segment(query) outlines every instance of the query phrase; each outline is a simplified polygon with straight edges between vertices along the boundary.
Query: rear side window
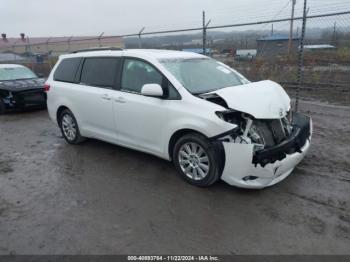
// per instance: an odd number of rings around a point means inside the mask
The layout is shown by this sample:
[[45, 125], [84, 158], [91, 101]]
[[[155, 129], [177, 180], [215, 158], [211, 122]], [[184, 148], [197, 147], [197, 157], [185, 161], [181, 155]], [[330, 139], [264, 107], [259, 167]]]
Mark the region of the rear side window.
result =
[[85, 59], [81, 75], [81, 83], [85, 85], [100, 87], [109, 88], [114, 88], [116, 81], [116, 77], [118, 76], [120, 68], [120, 58], [95, 57], [97, 58], [87, 58]]
[[77, 71], [81, 62], [82, 58], [66, 58], [61, 61], [56, 70], [54, 74], [54, 80], [57, 81], [67, 82], [74, 83]]

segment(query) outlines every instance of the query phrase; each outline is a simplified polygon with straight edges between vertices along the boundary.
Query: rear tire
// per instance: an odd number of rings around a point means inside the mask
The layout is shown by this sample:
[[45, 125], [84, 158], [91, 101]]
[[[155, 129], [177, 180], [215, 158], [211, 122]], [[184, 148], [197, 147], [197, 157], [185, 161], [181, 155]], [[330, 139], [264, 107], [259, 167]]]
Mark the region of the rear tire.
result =
[[193, 185], [201, 187], [208, 187], [215, 183], [221, 177], [221, 165], [222, 161], [221, 156], [211, 142], [203, 135], [196, 133], [189, 133], [178, 139], [174, 147], [172, 158], [175, 166], [180, 176], [187, 182]]
[[79, 129], [78, 124], [73, 113], [68, 109], [66, 109], [61, 112], [59, 119], [59, 126], [61, 130], [62, 134], [66, 141], [70, 144], [74, 144], [74, 145], [82, 143], [85, 139], [80, 133]]
[[6, 109], [5, 105], [1, 98], [0, 99], [0, 115], [5, 113]]

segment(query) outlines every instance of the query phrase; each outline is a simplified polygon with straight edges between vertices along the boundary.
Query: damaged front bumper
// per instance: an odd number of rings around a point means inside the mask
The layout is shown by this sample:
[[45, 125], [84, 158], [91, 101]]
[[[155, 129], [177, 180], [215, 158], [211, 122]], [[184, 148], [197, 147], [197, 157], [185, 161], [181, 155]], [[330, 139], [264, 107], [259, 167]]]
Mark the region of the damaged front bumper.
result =
[[221, 179], [228, 183], [228, 184], [244, 188], [254, 188], [258, 189], [273, 185], [281, 181], [289, 175], [300, 161], [301, 161], [309, 150], [312, 132], [312, 119], [299, 113], [294, 113], [292, 122], [293, 126], [293, 131], [289, 138], [277, 145], [266, 149], [259, 150], [254, 152], [254, 144], [244, 144], [222, 141], [225, 155], [225, 163], [222, 174]]
[[22, 108], [25, 107], [38, 106], [42, 107], [46, 106], [46, 94], [43, 89], [39, 88], [36, 88], [38, 89], [19, 91], [21, 92], [9, 92], [9, 95], [2, 98], [0, 98], [4, 104], [7, 110], [8, 109]]

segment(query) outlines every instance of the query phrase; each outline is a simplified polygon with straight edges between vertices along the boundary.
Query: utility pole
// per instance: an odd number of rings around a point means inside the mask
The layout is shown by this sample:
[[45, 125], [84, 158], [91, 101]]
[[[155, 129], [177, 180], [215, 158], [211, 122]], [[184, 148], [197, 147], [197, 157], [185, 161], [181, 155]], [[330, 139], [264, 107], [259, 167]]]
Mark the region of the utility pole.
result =
[[29, 37], [27, 36], [26, 38], [25, 51], [28, 55], [29, 54], [31, 50], [29, 42]]
[[203, 26], [203, 41], [202, 45], [203, 49], [203, 55], [206, 55], [206, 51], [207, 47], [206, 48], [207, 41], [206, 37], [207, 39], [206, 31], [208, 26], [211, 21], [210, 19], [206, 24], [205, 15], [205, 11], [202, 12]]
[[289, 37], [288, 50], [288, 54], [290, 54], [292, 46], [293, 32], [294, 15], [295, 9], [296, 0], [292, 0], [292, 10], [291, 14], [290, 29]]
[[52, 68], [52, 67], [50, 59], [50, 53], [49, 46], [49, 42], [51, 38], [52, 37], [49, 37], [46, 42], [47, 57], [48, 61], [48, 63], [51, 70]]
[[337, 31], [336, 27], [336, 25], [337, 27], [336, 22], [334, 22], [333, 35], [332, 39], [332, 43], [335, 47], [336, 45], [337, 38], [337, 34], [336, 29]]
[[[29, 56], [33, 55], [31, 46], [29, 38], [29, 36], [27, 36], [26, 39], [26, 48], [27, 56]], [[31, 60], [31, 67], [32, 71], [36, 71], [34, 69], [34, 62], [32, 57]]]
[[51, 38], [52, 37], [49, 37], [46, 42], [46, 49], [48, 55], [49, 53], [49, 42]]
[[272, 22], [271, 29], [271, 37], [274, 33], [274, 26]]
[[145, 29], [145, 27], [143, 27], [139, 32], [138, 34], [139, 38], [139, 47], [141, 50], [142, 46], [142, 42], [141, 37], [142, 33]]
[[205, 20], [205, 11], [202, 12], [203, 28], [203, 41], [202, 45], [203, 49], [203, 55], [206, 55], [206, 35]]
[[303, 14], [302, 27], [300, 42], [299, 47], [298, 66], [298, 84], [296, 92], [296, 94], [295, 111], [298, 112], [300, 90], [302, 86], [304, 74], [304, 42], [306, 26], [307, 7], [307, 0], [304, 0]]
[[68, 38], [67, 41], [68, 52], [72, 51], [71, 50], [71, 45], [70, 44], [73, 37], [74, 36], [72, 36]]
[[101, 43], [101, 39], [104, 34], [104, 32], [102, 32], [98, 37], [98, 41], [100, 49], [102, 47]]
[[13, 52], [15, 63], [17, 58], [16, 57], [16, 53], [15, 49], [17, 41], [15, 41], [12, 47], [13, 51]]

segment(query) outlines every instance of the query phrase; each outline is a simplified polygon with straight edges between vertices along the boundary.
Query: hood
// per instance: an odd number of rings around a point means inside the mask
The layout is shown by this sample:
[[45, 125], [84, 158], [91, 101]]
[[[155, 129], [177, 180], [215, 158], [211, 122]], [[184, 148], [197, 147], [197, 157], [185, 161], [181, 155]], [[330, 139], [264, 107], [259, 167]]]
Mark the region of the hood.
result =
[[0, 81], [0, 90], [5, 90], [13, 92], [23, 91], [28, 90], [40, 88], [43, 88], [45, 81], [45, 79], [41, 78], [38, 78], [34, 79], [14, 80], [4, 81]]
[[261, 81], [238, 86], [228, 87], [210, 93], [220, 96], [225, 101], [229, 108], [249, 114], [258, 119], [278, 119], [284, 117], [290, 109], [290, 98], [280, 85], [270, 80], [264, 80], [266, 81]]

